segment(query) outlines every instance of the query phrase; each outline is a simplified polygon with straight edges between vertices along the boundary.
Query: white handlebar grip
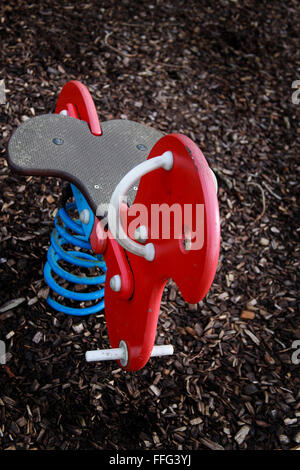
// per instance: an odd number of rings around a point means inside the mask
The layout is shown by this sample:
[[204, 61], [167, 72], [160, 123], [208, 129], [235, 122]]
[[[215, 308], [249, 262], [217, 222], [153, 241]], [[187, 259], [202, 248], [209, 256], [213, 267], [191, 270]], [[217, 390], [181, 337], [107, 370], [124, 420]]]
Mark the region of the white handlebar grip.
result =
[[108, 212], [108, 226], [110, 231], [113, 236], [123, 248], [132, 253], [145, 258], [149, 261], [153, 260], [155, 256], [155, 249], [153, 244], [151, 243], [144, 245], [139, 244], [130, 239], [126, 234], [122, 226], [120, 218], [120, 205], [124, 196], [133, 184], [140, 178], [146, 174], [159, 168], [163, 168], [169, 172], [173, 166], [173, 155], [171, 151], [166, 151], [160, 156], [149, 159], [133, 168], [124, 176], [115, 189], [111, 197]]
[[99, 361], [115, 360], [119, 360], [122, 366], [126, 366], [128, 361], [128, 353], [127, 346], [125, 341], [121, 340], [119, 344], [119, 348], [106, 349], [102, 350], [97, 350], [87, 351], [85, 354], [86, 361], [90, 362]]
[[[125, 341], [121, 340], [118, 348], [107, 349], [101, 350], [97, 350], [87, 351], [85, 354], [86, 361], [91, 362], [99, 361], [116, 360], [120, 360], [121, 366], [126, 366], [128, 362], [128, 351], [127, 346]], [[172, 345], [154, 345], [151, 353], [151, 357], [165, 356], [169, 355], [173, 355], [174, 349]]]

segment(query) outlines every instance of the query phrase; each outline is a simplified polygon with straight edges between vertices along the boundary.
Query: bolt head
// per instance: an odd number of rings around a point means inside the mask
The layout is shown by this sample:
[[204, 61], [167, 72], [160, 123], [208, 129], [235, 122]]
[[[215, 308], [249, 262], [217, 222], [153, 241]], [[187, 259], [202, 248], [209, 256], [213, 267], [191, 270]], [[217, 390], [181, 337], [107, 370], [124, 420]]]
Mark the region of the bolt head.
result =
[[90, 213], [88, 209], [85, 209], [80, 212], [79, 218], [82, 223], [87, 225], [89, 223], [90, 219]]
[[110, 280], [110, 285], [111, 289], [115, 292], [119, 292], [121, 288], [121, 277], [118, 275], [114, 275]]
[[139, 144], [136, 146], [138, 150], [145, 151], [146, 150], [146, 146], [142, 144]]
[[64, 143], [63, 139], [59, 138], [55, 138], [51, 141], [56, 145], [62, 145]]

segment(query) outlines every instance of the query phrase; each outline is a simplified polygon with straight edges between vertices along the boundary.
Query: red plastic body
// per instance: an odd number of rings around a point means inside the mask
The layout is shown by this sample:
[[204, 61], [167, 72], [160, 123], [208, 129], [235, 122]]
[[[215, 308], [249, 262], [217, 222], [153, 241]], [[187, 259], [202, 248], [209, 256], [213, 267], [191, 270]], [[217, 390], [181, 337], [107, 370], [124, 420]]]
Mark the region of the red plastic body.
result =
[[[144, 176], [141, 180], [134, 204], [145, 204], [150, 212], [152, 204], [180, 204], [184, 209], [184, 204], [204, 204], [204, 243], [200, 250], [185, 251], [182, 239], [147, 239], [154, 244], [156, 253], [154, 260], [150, 262], [131, 253], [125, 252], [134, 277], [134, 293], [130, 299], [121, 298], [120, 294], [112, 291], [109, 285], [110, 278], [119, 273], [113, 269], [108, 259], [107, 262], [107, 278], [105, 288], [105, 309], [108, 332], [112, 348], [118, 346], [121, 339], [127, 343], [129, 358], [126, 370], [137, 370], [143, 367], [149, 359], [154, 345], [161, 299], [164, 287], [168, 279], [172, 278], [178, 286], [184, 299], [192, 304], [200, 301], [207, 293], [213, 281], [218, 263], [220, 240], [219, 208], [214, 184], [210, 169], [202, 153], [195, 143], [183, 135], [175, 134], [166, 136], [159, 140], [150, 153], [148, 159], [160, 155], [168, 150], [172, 151], [174, 159], [173, 169], [169, 172], [161, 169]], [[151, 220], [147, 231], [151, 233]], [[127, 216], [130, 223], [130, 209]]]
[[[182, 226], [182, 238], [159, 239], [152, 240], [150, 236], [147, 242], [153, 242], [155, 249], [155, 258], [151, 262], [124, 250], [109, 232], [105, 233], [97, 217], [90, 237], [91, 245], [95, 253], [103, 253], [107, 268], [105, 291], [105, 314], [110, 343], [113, 348], [118, 347], [121, 340], [126, 341], [129, 359], [126, 369], [133, 371], [141, 369], [149, 359], [154, 345], [161, 300], [164, 287], [168, 279], [172, 278], [178, 286], [184, 299], [191, 303], [199, 302], [207, 293], [214, 279], [218, 262], [220, 242], [220, 227], [218, 202], [213, 179], [210, 169], [201, 151], [192, 140], [182, 134], [171, 134], [161, 138], [152, 149], [148, 158], [153, 158], [169, 150], [173, 153], [174, 163], [171, 171], [160, 169], [143, 176], [140, 182], [134, 204], [144, 204], [151, 214], [151, 204], [179, 204], [184, 212], [184, 204], [191, 204], [194, 208], [198, 204], [203, 205], [203, 246], [196, 250], [187, 251], [183, 243], [186, 227]], [[87, 89], [78, 82], [69, 82], [64, 87], [59, 97], [56, 112], [67, 109], [71, 116], [86, 120], [93, 134], [100, 135], [102, 130], [97, 125], [98, 118], [93, 101]], [[110, 278], [117, 274], [121, 276], [121, 290], [115, 293], [110, 287]], [[133, 221], [132, 206], [128, 211], [128, 222]], [[149, 218], [148, 234], [151, 234], [151, 218]]]

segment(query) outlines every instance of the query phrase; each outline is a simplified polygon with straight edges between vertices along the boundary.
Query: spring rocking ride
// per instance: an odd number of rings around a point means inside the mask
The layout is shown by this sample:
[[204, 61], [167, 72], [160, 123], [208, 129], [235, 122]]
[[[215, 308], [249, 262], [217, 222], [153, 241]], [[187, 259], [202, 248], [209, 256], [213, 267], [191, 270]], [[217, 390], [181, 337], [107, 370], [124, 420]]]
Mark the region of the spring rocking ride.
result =
[[45, 114], [28, 120], [18, 127], [10, 139], [8, 153], [8, 164], [19, 174], [61, 177], [70, 183], [68, 196], [72, 197], [56, 215], [43, 276], [51, 289], [47, 302], [52, 308], [63, 313], [78, 316], [95, 314], [104, 310], [111, 349], [86, 351], [86, 361], [117, 360], [122, 368], [132, 371], [142, 369], [150, 357], [173, 354], [172, 345], [154, 345], [162, 292], [169, 278], [173, 278], [186, 302], [198, 303], [207, 293], [213, 281], [218, 263], [220, 240], [220, 228], [218, 202], [216, 192], [216, 179], [200, 149], [192, 140], [181, 134], [164, 135], [159, 131], [137, 122], [116, 119], [99, 123], [95, 105], [86, 87], [78, 81], [71, 81], [64, 86], [59, 96], [54, 114]]

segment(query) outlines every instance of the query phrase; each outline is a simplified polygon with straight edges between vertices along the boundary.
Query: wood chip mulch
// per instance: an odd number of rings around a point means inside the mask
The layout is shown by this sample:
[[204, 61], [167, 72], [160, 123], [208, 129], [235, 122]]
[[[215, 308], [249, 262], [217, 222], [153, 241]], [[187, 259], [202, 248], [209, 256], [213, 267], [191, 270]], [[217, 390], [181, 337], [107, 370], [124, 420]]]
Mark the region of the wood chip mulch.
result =
[[[292, 102], [292, 83], [299, 78], [299, 6], [296, 1], [181, 1], [57, 1], [29, 2], [8, 0], [0, 5], [0, 86], [5, 84], [6, 104], [0, 104], [0, 337], [7, 345], [7, 363], [0, 367], [0, 449], [291, 449], [300, 447], [300, 366], [292, 361], [294, 342], [300, 339], [300, 319], [297, 307], [299, 253], [297, 219], [297, 152], [299, 148], [299, 105]], [[12, 173], [6, 164], [7, 144], [12, 131], [23, 121], [35, 115], [52, 112], [61, 87], [71, 79], [81, 80], [89, 88], [102, 121], [115, 118], [130, 119], [148, 124], [165, 132], [181, 132], [192, 138], [201, 148], [218, 178], [222, 231], [221, 255], [217, 274], [209, 294], [197, 305], [187, 305], [171, 280], [164, 291], [156, 343], [172, 343], [176, 352], [171, 358], [152, 358], [144, 369], [136, 373], [124, 373], [116, 363], [87, 364], [84, 359], [85, 350], [109, 346], [103, 314], [78, 319], [53, 312], [46, 304], [47, 290], [42, 273], [56, 209], [60, 206], [62, 182], [54, 178], [22, 177]]]

